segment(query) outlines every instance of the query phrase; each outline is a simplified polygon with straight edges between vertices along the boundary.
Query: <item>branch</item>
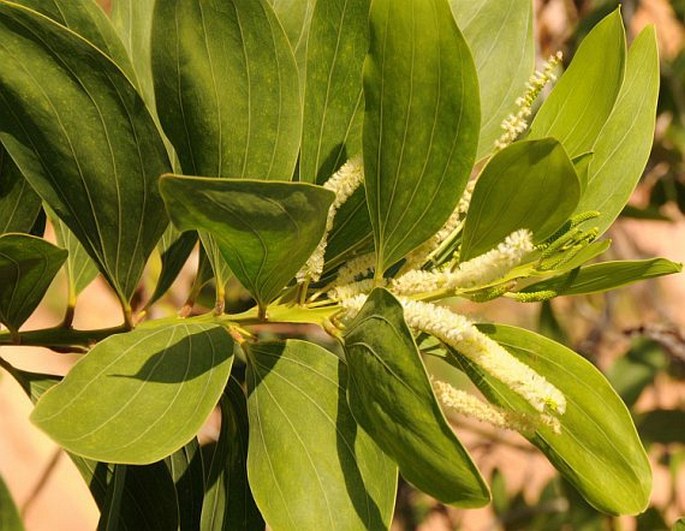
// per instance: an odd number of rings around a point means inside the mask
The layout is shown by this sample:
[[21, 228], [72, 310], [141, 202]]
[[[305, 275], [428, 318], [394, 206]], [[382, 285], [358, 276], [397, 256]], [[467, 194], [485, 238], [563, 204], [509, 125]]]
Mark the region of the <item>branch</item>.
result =
[[36, 346], [49, 348], [57, 352], [66, 353], [76, 352], [81, 353], [85, 352], [96, 343], [114, 334], [126, 332], [130, 330], [129, 326], [121, 325], [116, 327], [92, 330], [76, 330], [60, 326], [52, 328], [23, 332], [19, 332], [14, 338], [10, 332], [0, 332], [0, 346], [7, 345]]

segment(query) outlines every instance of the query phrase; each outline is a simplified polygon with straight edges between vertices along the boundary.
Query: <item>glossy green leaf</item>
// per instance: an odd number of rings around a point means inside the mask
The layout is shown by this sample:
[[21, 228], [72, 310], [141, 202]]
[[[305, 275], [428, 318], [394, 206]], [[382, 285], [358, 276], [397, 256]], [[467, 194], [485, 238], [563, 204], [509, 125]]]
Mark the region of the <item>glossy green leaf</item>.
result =
[[187, 261], [197, 242], [198, 237], [195, 232], [180, 233], [173, 225], [169, 225], [162, 237], [158, 246], [161, 255], [162, 267], [155, 289], [147, 304], [148, 307], [161, 298], [169, 289], [178, 276]]
[[564, 275], [533, 284], [525, 288], [522, 292], [531, 292], [552, 290], [561, 295], [577, 295], [604, 292], [647, 279], [678, 273], [682, 270], [682, 265], [663, 258], [654, 258], [645, 260], [629, 261], [611, 261], [593, 264], [575, 269]]
[[214, 236], [226, 261], [234, 274], [262, 307], [276, 298], [282, 289], [306, 261], [319, 242], [324, 232], [328, 209], [333, 199], [333, 192], [305, 183], [272, 182], [169, 176], [165, 176], [160, 185], [173, 223], [181, 230], [205, 230]]
[[[556, 434], [548, 426], [539, 426], [529, 440], [541, 450], [558, 470], [564, 475], [592, 506], [601, 511], [612, 514], [637, 514], [645, 509], [649, 500], [652, 476], [650, 466], [628, 411], [623, 403], [601, 373], [587, 361], [569, 349], [533, 332], [506, 325], [479, 325], [480, 329], [505, 347], [509, 352], [543, 376], [566, 396], [567, 410], [559, 419], [562, 433]], [[464, 357], [452, 351], [461, 366], [485, 395], [493, 402], [503, 407], [535, 415], [535, 411], [526, 401]]]
[[39, 194], [74, 233], [123, 301], [127, 302], [135, 290], [148, 257], [168, 223], [157, 188], [158, 176], [170, 170], [167, 154], [157, 129], [135, 88], [116, 65], [98, 50], [62, 26], [34, 12], [2, 0], [0, 7], [0, 138], [25, 177]]
[[0, 475], [0, 528], [4, 531], [23, 531], [24, 527], [20, 515], [7, 486]]
[[516, 142], [499, 152], [488, 162], [476, 184], [465, 224], [460, 259], [468, 260], [492, 249], [515, 230], [526, 228], [534, 234], [534, 241], [539, 242], [550, 236], [565, 222], [575, 209], [580, 197], [581, 185], [573, 166], [564, 149], [555, 139]]
[[58, 245], [68, 250], [68, 255], [66, 263], [66, 270], [69, 286], [69, 296], [70, 302], [74, 302], [76, 297], [94, 280], [98, 273], [97, 266], [88, 255], [83, 247], [66, 225], [56, 216], [51, 214], [50, 220], [53, 227]]
[[5, 234], [0, 237], [0, 293], [0, 321], [12, 331], [17, 331], [39, 304], [50, 284], [67, 257], [67, 251], [55, 246], [40, 238], [22, 234]]
[[315, 6], [317, 4], [316, 0], [268, 0], [284, 29], [289, 41], [301, 74], [301, 82], [304, 82], [304, 73], [307, 51], [307, 45], [309, 30]]
[[368, 47], [368, 24], [370, 0], [330, 0], [325, 2], [317, 2], [312, 18], [307, 45], [306, 78], [304, 89], [304, 109], [302, 143], [299, 162], [299, 173], [301, 181], [322, 183], [327, 179], [349, 158], [361, 153], [361, 120], [363, 115], [362, 68]]
[[188, 322], [155, 328], [142, 329], [110, 337], [96, 345], [69, 373], [61, 383], [44, 394], [32, 414], [32, 420], [66, 450], [91, 459], [113, 463], [148, 464], [169, 455], [192, 439], [218, 401], [231, 369], [234, 345], [226, 331], [221, 326]]
[[297, 67], [284, 31], [266, 0], [232, 0], [221, 2], [158, 0], [155, 7], [152, 31], [152, 63], [158, 112], [163, 127], [176, 149], [183, 169], [186, 174], [240, 178], [290, 180], [293, 174], [300, 142], [301, 128], [301, 111]]
[[599, 210], [601, 216], [588, 222], [588, 226], [598, 227], [601, 234], [611, 225], [624, 207], [641, 176], [650, 154], [655, 128], [656, 107], [659, 90], [659, 63], [657, 42], [654, 27], [648, 27], [634, 40], [628, 54], [626, 76], [613, 112], [609, 117], [592, 149], [594, 153], [590, 163], [587, 189], [578, 206], [577, 211]]
[[365, 184], [377, 256], [377, 274], [384, 271], [439, 230], [455, 208], [471, 171], [477, 148], [480, 117], [477, 75], [469, 49], [452, 16], [447, 0], [374, 0], [370, 17], [370, 48], [364, 67], [365, 112], [363, 134]]
[[446, 420], [435, 397], [412, 335], [404, 319], [402, 306], [390, 293], [382, 289], [376, 289], [371, 294], [361, 311], [346, 331], [344, 338], [346, 358], [349, 366], [348, 402], [353, 413], [362, 428], [369, 433], [380, 447], [398, 463], [402, 476], [419, 489], [445, 503], [465, 507], [478, 507], [487, 504], [490, 498], [487, 486], [470, 457], [453, 432]]
[[613, 108], [624, 78], [626, 57], [625, 33], [620, 12], [618, 9], [605, 18], [584, 38], [575, 54], [571, 63], [539, 110], [530, 128], [529, 138], [553, 137], [558, 139], [572, 158], [591, 150]]
[[533, 71], [535, 55], [535, 48], [533, 36], [533, 2], [527, 0], [449, 0], [456, 20], [472, 52], [478, 73], [482, 117], [477, 160], [493, 151], [495, 141], [502, 135], [501, 122], [511, 113], [517, 110], [515, 101], [525, 90], [525, 85]]
[[248, 434], [249, 430], [246, 398], [243, 390], [235, 379], [231, 378], [220, 402], [222, 421], [219, 437], [208, 458], [207, 489], [202, 509], [201, 531], [222, 531], [226, 529], [250, 531], [256, 531], [265, 529], [265, 524], [252, 496], [247, 476]]
[[250, 345], [248, 352], [248, 407], [250, 430], [248, 457], [248, 476], [255, 499], [268, 525], [276, 530], [337, 529], [381, 530], [389, 528], [394, 506], [397, 474], [395, 465], [357, 425], [345, 401], [346, 370], [342, 361], [332, 353], [314, 344], [298, 340]]
[[41, 208], [41, 202], [40, 198], [31, 187], [2, 146], [0, 144], [0, 234], [15, 232], [28, 233], [32, 228]]

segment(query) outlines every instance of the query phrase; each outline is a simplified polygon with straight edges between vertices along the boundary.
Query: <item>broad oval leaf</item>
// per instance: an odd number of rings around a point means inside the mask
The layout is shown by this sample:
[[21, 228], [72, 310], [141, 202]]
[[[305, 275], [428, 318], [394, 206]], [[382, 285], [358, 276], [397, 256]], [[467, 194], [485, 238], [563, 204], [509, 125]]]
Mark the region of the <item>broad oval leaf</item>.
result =
[[592, 149], [593, 155], [589, 164], [588, 185], [576, 211], [598, 210], [601, 216], [588, 222], [588, 226], [597, 226], [600, 234], [606, 231], [623, 209], [645, 168], [651, 149], [655, 127], [656, 108], [659, 91], [659, 63], [657, 42], [654, 27], [648, 27], [634, 40], [628, 54], [625, 80], [612, 113], [609, 117]]
[[397, 462], [402, 476], [419, 489], [445, 503], [465, 507], [478, 507], [487, 504], [490, 498], [487, 486], [470, 457], [448, 424], [437, 402], [411, 332], [404, 320], [402, 305], [385, 289], [375, 289], [358, 315], [346, 331], [344, 339], [346, 357], [349, 368], [348, 399], [352, 412], [362, 428], [367, 431], [381, 448]]
[[302, 141], [299, 163], [299, 173], [301, 181], [322, 183], [329, 177], [349, 158], [361, 152], [361, 121], [363, 114], [362, 68], [368, 47], [368, 24], [370, 0], [329, 0], [324, 2], [317, 2], [311, 22], [307, 44], [306, 78], [304, 88], [304, 99]]
[[[575, 486], [590, 504], [601, 511], [613, 514], [636, 514], [643, 511], [649, 502], [652, 475], [649, 463], [628, 410], [602, 374], [587, 361], [566, 347], [535, 333], [515, 327], [499, 325], [479, 325], [479, 329], [501, 344], [513, 355], [543, 376], [563, 393], [567, 401], [567, 411], [560, 417], [561, 431], [558, 435], [548, 427], [540, 425], [529, 440], [541, 450], [558, 470]], [[491, 401], [505, 408], [536, 415], [531, 406], [508, 388], [493, 379], [474, 364], [454, 351], [450, 351], [478, 387]]]
[[575, 295], [605, 292], [643, 280], [678, 273], [682, 270], [682, 265], [663, 258], [655, 258], [644, 260], [630, 261], [626, 260], [597, 263], [575, 269], [566, 274], [536, 283], [526, 287], [522, 292], [532, 292], [552, 290], [559, 295]]
[[383, 530], [389, 528], [393, 512], [397, 481], [397, 470], [394, 464], [357, 425], [345, 401], [346, 368], [343, 362], [329, 351], [306, 341], [290, 340], [286, 342], [260, 343], [250, 346], [248, 352], [248, 409], [250, 424], [248, 459], [248, 476], [257, 504], [270, 527], [276, 530], [331, 529]]
[[456, 20], [472, 52], [478, 74], [482, 117], [480, 131], [477, 160], [492, 152], [495, 142], [502, 134], [501, 122], [511, 113], [516, 111], [515, 101], [525, 90], [525, 85], [533, 71], [535, 55], [535, 47], [533, 35], [533, 3], [529, 0], [449, 0]]
[[173, 222], [180, 230], [203, 230], [209, 232], [216, 240], [223, 256], [234, 274], [262, 307], [274, 300], [309, 257], [323, 236], [328, 209], [335, 195], [326, 189], [305, 183], [277, 182], [173, 176], [163, 176], [161, 189]]
[[460, 260], [465, 261], [488, 251], [504, 240], [513, 231], [525, 228], [533, 233], [535, 242], [539, 242], [553, 234], [568, 218], [574, 211], [580, 198], [581, 184], [571, 162], [562, 146], [555, 139], [516, 142], [494, 155], [483, 170], [477, 182], [466, 218]]
[[78, 238], [125, 304], [134, 293], [148, 257], [168, 223], [157, 188], [158, 176], [170, 169], [167, 154], [157, 129], [135, 88], [120, 69], [104, 54], [66, 28], [41, 15], [22, 7], [2, 1], [0, 9], [0, 138], [25, 177], [33, 187]]
[[439, 230], [455, 209], [472, 167], [477, 149], [480, 116], [477, 74], [469, 49], [452, 16], [447, 0], [375, 0], [372, 5], [370, 19], [370, 48], [363, 69], [365, 104], [363, 143], [366, 193], [374, 235], [377, 258], [376, 274], [380, 274]]
[[582, 41], [570, 65], [541, 107], [531, 125], [529, 138], [555, 137], [559, 140], [572, 158], [591, 150], [614, 106], [624, 78], [626, 54], [625, 32], [619, 8], [601, 21]]
[[109, 337], [97, 345], [75, 365], [61, 383], [47, 391], [39, 401], [31, 417], [34, 423], [46, 432], [66, 450], [91, 459], [113, 463], [148, 464], [167, 456], [191, 440], [216, 404], [227, 381], [233, 360], [234, 343], [222, 326], [187, 322], [151, 329], [143, 329]]
[[198, 0], [158, 0], [155, 7], [152, 29], [152, 66], [158, 112], [165, 131], [176, 149], [184, 172], [188, 174], [240, 178], [288, 180], [292, 178], [299, 149], [301, 130], [301, 109], [297, 68], [288, 40], [267, 0], [230, 0], [223, 2], [209, 2]]
[[24, 527], [16, 505], [9, 490], [2, 477], [0, 475], [0, 528], [4, 531], [23, 531]]
[[15, 232], [29, 233], [34, 224], [41, 209], [41, 200], [23, 176], [4, 148], [0, 144], [0, 234]]
[[67, 251], [55, 246], [40, 238], [22, 234], [5, 234], [0, 237], [0, 295], [0, 321], [12, 331], [16, 332], [36, 308], [42, 299], [50, 284], [67, 257]]

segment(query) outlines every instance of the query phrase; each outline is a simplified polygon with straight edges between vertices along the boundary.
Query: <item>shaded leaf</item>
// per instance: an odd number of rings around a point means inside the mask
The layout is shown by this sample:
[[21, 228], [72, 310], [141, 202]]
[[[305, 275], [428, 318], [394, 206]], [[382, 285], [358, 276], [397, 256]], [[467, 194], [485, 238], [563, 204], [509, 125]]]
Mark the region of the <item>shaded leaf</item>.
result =
[[110, 337], [99, 343], [74, 367], [60, 384], [46, 392], [37, 405], [30, 418], [68, 451], [92, 459], [113, 463], [147, 464], [167, 456], [187, 443], [200, 428], [215, 405], [228, 378], [233, 360], [233, 342], [222, 326], [186, 322], [156, 328], [142, 329]]
[[0, 122], [0, 138], [27, 180], [77, 237], [89, 254], [96, 262], [123, 302], [127, 302], [135, 290], [148, 257], [168, 223], [157, 188], [157, 177], [170, 169], [167, 154], [156, 127], [135, 88], [117, 66], [97, 49], [57, 23], [22, 7], [2, 1], [0, 5]]
[[[479, 325], [479, 329], [501, 344], [514, 356], [532, 368], [560, 390], [566, 398], [567, 406], [565, 413], [559, 417], [561, 432], [557, 434], [548, 426], [540, 425], [528, 439], [544, 453], [551, 462], [594, 508], [610, 514], [636, 514], [646, 509], [651, 489], [651, 469], [629, 413], [623, 403], [601, 373], [587, 361], [569, 349], [535, 333], [508, 325]], [[524, 399], [490, 376], [468, 359], [451, 350], [457, 362], [489, 400], [505, 408], [534, 415], [536, 411]]]
[[504, 240], [507, 236], [516, 230], [526, 228], [533, 233], [535, 242], [540, 242], [554, 233], [574, 211], [580, 197], [580, 182], [572, 164], [562, 146], [555, 139], [516, 142], [494, 155], [483, 170], [474, 190], [464, 228], [460, 260], [465, 261], [488, 251]]
[[615, 361], [606, 371], [606, 375], [612, 386], [629, 408], [632, 408], [639, 398], [645, 388], [653, 383], [656, 376], [667, 369], [669, 362], [668, 357], [661, 345], [649, 340], [642, 339], [637, 341], [627, 353]]
[[0, 528], [4, 531], [23, 531], [24, 527], [20, 515], [7, 486], [0, 475]]
[[374, 233], [377, 261], [376, 273], [380, 274], [439, 230], [455, 208], [473, 165], [477, 147], [480, 116], [477, 75], [469, 49], [454, 20], [446, 0], [375, 0], [372, 5], [370, 19], [370, 48], [364, 67], [365, 109], [363, 139], [366, 194]]
[[624, 78], [626, 55], [625, 33], [619, 8], [599, 22], [583, 40], [575, 54], [571, 63], [539, 110], [530, 128], [529, 138], [553, 137], [558, 139], [572, 158], [591, 150], [613, 108]]
[[306, 261], [319, 242], [324, 232], [327, 211], [333, 199], [333, 192], [305, 183], [270, 182], [171, 176], [162, 178], [161, 189], [174, 224], [181, 230], [205, 230], [216, 239], [223, 256], [233, 273], [258, 302], [263, 307], [276, 298], [282, 289]]
[[371, 294], [361, 311], [346, 331], [344, 338], [346, 358], [349, 366], [348, 400], [351, 409], [360, 426], [369, 433], [380, 447], [398, 463], [401, 475], [419, 489], [445, 503], [466, 507], [475, 507], [487, 504], [490, 498], [487, 486], [470, 457], [449, 426], [437, 402], [412, 335], [404, 319], [402, 306], [390, 293], [382, 289], [376, 289]]
[[370, 0], [330, 0], [325, 2], [317, 2], [311, 22], [307, 44], [306, 79], [304, 87], [304, 99], [302, 141], [299, 162], [300, 181], [323, 183], [349, 158], [361, 152], [361, 122], [363, 114], [362, 68], [368, 47], [368, 24]]
[[88, 255], [83, 247], [66, 225], [58, 218], [54, 214], [50, 214], [50, 220], [54, 230], [57, 243], [68, 251], [68, 255], [66, 263], [66, 269], [69, 286], [69, 296], [70, 302], [74, 302], [77, 296], [94, 280], [98, 273], [97, 266]]
[[301, 111], [297, 67], [284, 32], [267, 0], [229, 0], [225, 2], [158, 0], [155, 6], [152, 29], [152, 63], [158, 112], [165, 131], [176, 149], [185, 174], [241, 178], [290, 180], [293, 174], [299, 147], [301, 131]]
[[198, 238], [195, 232], [180, 233], [173, 225], [169, 225], [162, 237], [158, 246], [161, 255], [162, 267], [161, 272], [153, 293], [146, 305], [150, 306], [164, 295], [169, 289], [178, 276], [194, 248]]
[[40, 238], [22, 234], [5, 234], [0, 237], [0, 302], [0, 321], [12, 331], [17, 331], [39, 304], [52, 281], [67, 257], [67, 251], [57, 247]]
[[389, 528], [393, 512], [397, 477], [395, 465], [357, 425], [345, 401], [345, 368], [341, 360], [333, 354], [314, 344], [297, 340], [250, 345], [248, 352], [248, 407], [250, 430], [248, 457], [248, 476], [257, 504], [270, 527], [282, 530], [323, 529], [362, 529], [379, 530]]
[[685, 412], [679, 409], [656, 409], [639, 416], [637, 420], [637, 428], [645, 444], [658, 443], [666, 445], [671, 444], [685, 444], [685, 434], [682, 429], [685, 421]]
[[193, 438], [188, 443], [165, 459], [165, 463], [170, 473], [175, 488], [178, 507], [180, 530], [195, 531], [199, 528], [204, 495], [204, 466], [202, 452], [197, 438]]
[[533, 71], [535, 55], [535, 48], [533, 36], [533, 3], [529, 0], [449, 0], [457, 23], [462, 31], [473, 55], [478, 74], [482, 117], [477, 157], [479, 159], [493, 151], [495, 141], [502, 135], [501, 122], [511, 113], [517, 110], [515, 101], [525, 90], [525, 85]]
[[32, 228], [41, 209], [41, 199], [31, 187], [2, 146], [0, 144], [0, 235], [5, 233], [16, 232], [28, 233]]

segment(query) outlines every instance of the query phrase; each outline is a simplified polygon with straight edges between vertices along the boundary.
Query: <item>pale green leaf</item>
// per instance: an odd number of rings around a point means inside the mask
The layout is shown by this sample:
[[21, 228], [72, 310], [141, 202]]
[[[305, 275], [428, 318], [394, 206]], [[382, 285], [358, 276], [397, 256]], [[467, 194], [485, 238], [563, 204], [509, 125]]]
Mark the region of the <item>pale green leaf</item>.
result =
[[39, 194], [74, 233], [123, 301], [127, 302], [135, 290], [148, 257], [168, 223], [157, 188], [158, 176], [170, 169], [167, 154], [157, 129], [136, 89], [117, 66], [97, 49], [64, 27], [37, 13], [2, 0], [0, 8], [0, 138], [25, 177]]
[[357, 425], [345, 401], [346, 370], [342, 361], [332, 353], [314, 344], [297, 340], [280, 343], [260, 343], [250, 346], [248, 353], [248, 408], [250, 427], [248, 458], [248, 476], [255, 499], [268, 525], [273, 529], [298, 531], [303, 529], [350, 530], [381, 530], [389, 528], [394, 507], [397, 473], [395, 465]]
[[233, 342], [221, 326], [187, 322], [156, 328], [142, 329], [110, 337], [99, 343], [74, 367], [60, 384], [50, 389], [39, 401], [32, 415], [32, 420], [66, 450], [91, 459], [113, 463], [147, 464], [167, 456], [191, 440], [216, 404], [227, 381], [233, 360]]
[[24, 527], [20, 515], [7, 486], [0, 475], [0, 528], [4, 531], [23, 531]]
[[657, 101], [659, 92], [659, 57], [654, 27], [647, 27], [634, 41], [629, 51], [625, 79], [614, 108], [592, 149], [593, 154], [589, 167], [588, 185], [576, 211], [598, 210], [601, 216], [588, 222], [588, 226], [597, 226], [601, 235], [611, 225], [624, 207], [641, 176], [650, 154], [654, 133]]
[[29, 233], [40, 211], [41, 205], [40, 197], [34, 191], [18, 169], [7, 152], [0, 144], [0, 234], [15, 232]]
[[488, 489], [476, 466], [449, 426], [437, 402], [411, 332], [404, 320], [402, 305], [384, 289], [375, 289], [358, 315], [345, 332], [344, 340], [346, 357], [349, 368], [348, 400], [351, 409], [360, 426], [369, 433], [380, 447], [397, 462], [402, 476], [419, 489], [445, 503], [465, 507], [481, 507], [490, 501]]
[[533, 2], [529, 0], [449, 0], [457, 22], [472, 52], [478, 73], [482, 117], [477, 159], [482, 158], [493, 150], [495, 141], [503, 134], [501, 123], [509, 114], [518, 111], [514, 101], [525, 92], [525, 85], [533, 71], [535, 52], [533, 33]]
[[377, 261], [376, 273], [380, 274], [439, 230], [453, 211], [465, 186], [474, 161], [478, 140], [480, 117], [477, 74], [469, 49], [452, 16], [447, 0], [375, 0], [372, 5], [370, 19], [370, 47], [364, 67], [365, 111], [363, 137], [366, 194], [374, 233]]
[[306, 261], [323, 236], [328, 209], [333, 199], [333, 193], [320, 187], [305, 183], [275, 182], [171, 176], [165, 176], [161, 183], [161, 189], [174, 224], [181, 230], [203, 230], [212, 234], [232, 272], [263, 308], [275, 298]]
[[51, 213], [49, 217], [54, 230], [57, 243], [68, 251], [68, 255], [66, 263], [66, 271], [69, 285], [69, 289], [71, 302], [94, 280], [98, 273], [97, 266], [88, 255], [83, 247], [66, 225], [61, 220]]
[[304, 88], [304, 112], [299, 169], [300, 181], [324, 183], [348, 158], [361, 153], [361, 120], [363, 116], [362, 68], [368, 47], [368, 24], [370, 0], [331, 0], [317, 3], [312, 17], [307, 46], [306, 77]]
[[626, 260], [597, 263], [574, 269], [566, 274], [533, 284], [525, 288], [522, 292], [531, 292], [552, 290], [561, 295], [578, 295], [604, 292], [647, 279], [678, 273], [682, 270], [682, 265], [663, 258], [653, 258], [653, 259], [630, 261]]
[[535, 242], [540, 242], [554, 233], [574, 211], [580, 197], [581, 185], [573, 166], [562, 146], [555, 139], [516, 142], [499, 152], [488, 162], [476, 184], [465, 224], [460, 260], [468, 260], [492, 249], [515, 230], [528, 229], [533, 233]]
[[315, 6], [317, 4], [316, 0], [268, 0], [282, 25], [288, 38], [301, 74], [301, 82], [304, 82], [304, 74], [307, 50], [307, 44], [309, 29]]
[[288, 180], [292, 178], [299, 149], [301, 130], [301, 110], [297, 68], [287, 38], [267, 0], [231, 0], [220, 2], [158, 0], [155, 7], [152, 30], [152, 64], [158, 113], [165, 131], [176, 149], [185, 174], [239, 178]]
[[[557, 434], [550, 427], [540, 424], [532, 435], [527, 436], [589, 503], [599, 510], [611, 514], [637, 514], [645, 509], [649, 501], [652, 476], [650, 466], [628, 410], [602, 374], [586, 360], [567, 348], [533, 332], [506, 325], [479, 325], [480, 329], [506, 348], [510, 353], [543, 376], [563, 393], [567, 402], [566, 412], [559, 417], [561, 432]], [[452, 351], [461, 366], [485, 395], [493, 402], [503, 407], [533, 415], [537, 414], [526, 401], [464, 357]]]
[[12, 331], [17, 331], [39, 304], [51, 282], [67, 257], [67, 251], [55, 246], [40, 238], [22, 234], [5, 234], [0, 237], [0, 293], [0, 321]]
[[529, 138], [537, 139], [552, 136], [559, 140], [571, 158], [591, 150], [613, 108], [624, 78], [626, 54], [625, 32], [620, 12], [618, 9], [605, 18], [584, 38], [575, 54], [571, 63], [539, 110], [530, 128]]

